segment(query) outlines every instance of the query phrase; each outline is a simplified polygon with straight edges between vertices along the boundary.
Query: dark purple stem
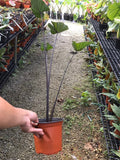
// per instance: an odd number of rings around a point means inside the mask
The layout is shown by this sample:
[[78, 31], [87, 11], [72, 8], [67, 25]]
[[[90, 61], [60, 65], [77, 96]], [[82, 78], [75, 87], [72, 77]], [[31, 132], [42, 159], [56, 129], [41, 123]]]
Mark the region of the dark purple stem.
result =
[[53, 116], [56, 104], [58, 96], [59, 96], [60, 90], [62, 86], [64, 78], [65, 78], [65, 75], [69, 66], [69, 64], [70, 64], [72, 60], [74, 55], [72, 55], [71, 59], [69, 61], [65, 70], [64, 69], [64, 73], [62, 79], [60, 83], [56, 97], [51, 111], [50, 117], [50, 121], [52, 121]]

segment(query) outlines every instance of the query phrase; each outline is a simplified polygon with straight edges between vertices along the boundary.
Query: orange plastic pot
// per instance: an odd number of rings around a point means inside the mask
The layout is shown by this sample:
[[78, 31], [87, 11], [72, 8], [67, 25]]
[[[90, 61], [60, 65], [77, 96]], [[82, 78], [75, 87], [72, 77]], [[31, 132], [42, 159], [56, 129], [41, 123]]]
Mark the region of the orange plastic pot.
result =
[[59, 118], [53, 118], [53, 120], [49, 122], [46, 122], [45, 119], [40, 119], [39, 122], [38, 127], [43, 129], [44, 133], [44, 135], [40, 138], [38, 138], [38, 137], [34, 135], [35, 150], [37, 154], [44, 154], [48, 155], [55, 154], [62, 150], [62, 126], [63, 120]]

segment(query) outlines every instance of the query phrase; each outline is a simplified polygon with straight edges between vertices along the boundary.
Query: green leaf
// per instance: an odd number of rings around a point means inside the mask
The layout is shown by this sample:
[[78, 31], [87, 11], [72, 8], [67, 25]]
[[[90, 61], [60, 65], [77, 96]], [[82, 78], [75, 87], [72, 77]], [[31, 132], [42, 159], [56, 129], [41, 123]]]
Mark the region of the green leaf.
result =
[[114, 104], [115, 105], [111, 105], [112, 110], [117, 117], [120, 118], [120, 107], [118, 107]]
[[114, 22], [118, 24], [120, 24], [120, 16], [119, 16], [115, 18], [114, 17]]
[[120, 125], [116, 124], [117, 123], [112, 123], [113, 126], [119, 131], [120, 131]]
[[119, 158], [120, 156], [120, 150], [116, 151], [117, 150], [112, 150], [112, 152], [118, 156]]
[[53, 22], [52, 20], [52, 23], [49, 23], [48, 26], [49, 27], [52, 34], [60, 33], [66, 30], [68, 30], [68, 26], [66, 25], [62, 22]]
[[117, 100], [117, 98], [115, 94], [109, 93], [100, 93], [103, 95], [107, 96], [111, 99]]
[[120, 136], [112, 132], [110, 132], [114, 137], [120, 139]]
[[33, 13], [36, 17], [41, 18], [41, 15], [43, 15], [43, 12], [48, 11], [49, 11], [49, 7], [47, 6], [43, 0], [31, 0], [31, 6]]
[[116, 31], [118, 27], [118, 24], [117, 24], [113, 22], [108, 22], [108, 27], [109, 27], [107, 31], [108, 32], [113, 32], [115, 30]]
[[53, 48], [49, 43], [47, 43], [46, 50], [47, 51]]
[[42, 42], [40, 47], [41, 51], [44, 51], [44, 47], [45, 48], [43, 43]]
[[115, 116], [111, 115], [105, 115], [105, 117], [109, 120], [117, 121], [118, 120]]
[[45, 47], [44, 43], [41, 43], [41, 48], [40, 46], [41, 51], [45, 51], [44, 50], [48, 51], [53, 48], [48, 42]]
[[115, 17], [120, 16], [120, 3], [114, 3], [110, 5], [109, 6], [107, 11], [107, 15], [110, 20], [114, 20]]
[[83, 42], [77, 43], [74, 41], [73, 40], [72, 45], [75, 51], [80, 51], [86, 47], [87, 46], [93, 43], [92, 41], [88, 42]]
[[3, 56], [6, 50], [4, 47], [0, 49], [0, 57]]

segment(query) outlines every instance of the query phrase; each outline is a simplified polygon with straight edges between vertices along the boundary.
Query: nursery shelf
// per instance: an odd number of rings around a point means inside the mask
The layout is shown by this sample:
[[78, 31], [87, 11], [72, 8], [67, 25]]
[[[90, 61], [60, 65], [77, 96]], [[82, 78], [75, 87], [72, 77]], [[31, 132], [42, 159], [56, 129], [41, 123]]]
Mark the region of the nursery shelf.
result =
[[[23, 30], [18, 30], [20, 31], [13, 33], [15, 34], [10, 34], [8, 38], [7, 40], [6, 38], [6, 41], [4, 43], [0, 42], [0, 48], [4, 47], [11, 41], [17, 37], [22, 31]], [[34, 15], [32, 15], [30, 19], [27, 21], [27, 25], [31, 23], [36, 19]], [[23, 29], [24, 30], [26, 27], [23, 28]]]
[[115, 39], [110, 38], [108, 39], [105, 38], [104, 33], [103, 31], [100, 31], [99, 26], [99, 21], [98, 23], [95, 19], [94, 21], [91, 17], [90, 21], [92, 24], [96, 33], [96, 35], [104, 52], [104, 53], [106, 56], [108, 60], [115, 75], [117, 79], [119, 84], [120, 84], [120, 50], [115, 48]]
[[[106, 146], [108, 154], [109, 160], [119, 160], [119, 159], [116, 155], [112, 153], [112, 150], [118, 150], [120, 145], [120, 141], [110, 134], [110, 132], [112, 132], [114, 128], [110, 126], [110, 124], [108, 120], [106, 119], [105, 114], [105, 109], [106, 111], [105, 104], [107, 107], [107, 104], [105, 102], [105, 96], [104, 96], [100, 94], [102, 91], [103, 90], [99, 88], [99, 90], [97, 90], [95, 84], [94, 85], [94, 86], [96, 90], [96, 96], [99, 104], [99, 108], [101, 117], [100, 116], [104, 132], [105, 142], [106, 140]], [[95, 78], [96, 72], [94, 71], [92, 71], [92, 77]]]
[[40, 31], [40, 30], [39, 28], [36, 32], [28, 42], [26, 46], [24, 47], [22, 51], [17, 54], [17, 62], [15, 65], [15, 57], [11, 60], [10, 65], [8, 67], [8, 73], [7, 71], [5, 72], [0, 72], [0, 89], [1, 89], [8, 79], [9, 77], [14, 71], [15, 70], [20, 59], [25, 53], [26, 49], [27, 51], [28, 49], [32, 43], [33, 42]]
[[[119, 160], [119, 159], [116, 155], [112, 153], [112, 150], [118, 150], [120, 145], [120, 141], [110, 134], [110, 132], [112, 132], [114, 128], [110, 126], [110, 124], [108, 120], [106, 119], [105, 114], [105, 110], [106, 110], [105, 106], [107, 106], [105, 99], [105, 96], [101, 95], [103, 94], [99, 94], [102, 92], [102, 87], [101, 89], [100, 87], [98, 91], [97, 89], [94, 83], [94, 86], [96, 90], [96, 94], [99, 105], [99, 107], [101, 118], [100, 116], [102, 124], [104, 131], [104, 135], [106, 143], [106, 146], [108, 154], [109, 160]], [[94, 80], [96, 73], [96, 71], [92, 71], [92, 77]], [[90, 63], [92, 63], [91, 61]]]
[[[113, 136], [110, 132], [112, 132], [114, 128], [111, 126], [110, 125], [109, 121], [106, 119], [105, 114], [106, 109], [105, 106], [107, 106], [105, 99], [105, 98], [106, 97], [99, 93], [103, 92], [102, 91], [102, 88], [98, 88], [100, 89], [98, 90], [94, 83], [94, 86], [96, 90], [96, 94], [99, 105], [100, 112], [102, 125], [104, 130], [104, 135], [106, 143], [106, 146], [108, 154], [109, 160], [119, 160], [119, 158], [114, 154], [113, 154], [112, 150], [118, 150], [120, 145], [120, 141]], [[99, 23], [91, 19], [91, 22], [94, 26], [95, 31], [97, 35], [97, 37], [103, 49], [106, 56], [109, 61], [114, 72], [118, 80], [119, 83], [120, 81], [120, 76], [119, 78], [118, 74], [120, 71], [120, 65], [118, 69], [116, 67], [120, 59], [120, 50], [118, 50], [114, 47], [115, 41], [111, 39], [106, 40], [104, 37], [104, 33], [99, 30]], [[94, 80], [96, 73], [96, 72], [94, 69], [92, 72], [92, 77]], [[91, 61], [90, 59], [90, 64], [93, 63], [92, 59]], [[84, 26], [84, 32], [86, 28]], [[111, 56], [112, 54], [112, 58]]]
[[97, 92], [97, 96], [98, 102], [102, 105], [98, 108], [100, 109], [101, 119], [104, 130], [104, 134], [106, 142], [107, 149], [109, 158], [109, 160], [119, 160], [119, 158], [111, 152], [113, 151], [111, 150], [117, 150], [119, 149], [120, 141], [118, 140], [111, 134], [109, 133], [113, 131], [113, 129], [114, 128], [110, 127], [109, 121], [105, 118], [104, 114], [105, 108], [103, 105], [104, 104], [105, 106], [105, 101], [104, 96], [102, 96], [98, 93]]

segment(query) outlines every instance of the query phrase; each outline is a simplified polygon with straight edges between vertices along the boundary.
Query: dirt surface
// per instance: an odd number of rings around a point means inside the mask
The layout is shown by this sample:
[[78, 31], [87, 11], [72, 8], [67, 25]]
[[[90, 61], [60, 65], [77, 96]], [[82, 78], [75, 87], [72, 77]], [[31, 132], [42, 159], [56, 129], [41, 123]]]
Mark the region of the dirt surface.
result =
[[[96, 101], [94, 90], [92, 84], [91, 72], [86, 61], [87, 55], [85, 50], [74, 56], [72, 61], [67, 72], [58, 100], [55, 112], [55, 117], [61, 117], [65, 119], [63, 126], [63, 147], [62, 151], [55, 155], [45, 156], [47, 155], [37, 154], [35, 152], [33, 135], [24, 133], [17, 127], [10, 129], [0, 130], [0, 160], [103, 160], [107, 159], [106, 154], [105, 142], [100, 122], [100, 118], [99, 111], [97, 107], [93, 105], [87, 106], [86, 107], [81, 104], [80, 99], [82, 92], [87, 91], [89, 92], [92, 99], [92, 103]], [[45, 84], [45, 74], [44, 55], [40, 51], [41, 34], [39, 34], [37, 38], [32, 45], [29, 50], [20, 62], [20, 66], [16, 71], [9, 79], [1, 91], [1, 96], [16, 107], [19, 107], [32, 110], [36, 112], [40, 118], [44, 118], [45, 114], [45, 99], [46, 95]], [[58, 40], [56, 45], [54, 58], [53, 63], [50, 91], [51, 98], [50, 99], [50, 104], [53, 104], [58, 87], [66, 65], [72, 55], [70, 52], [73, 51], [72, 45], [72, 41], [78, 41], [76, 42], [84, 41], [83, 26], [79, 24], [65, 21], [65, 23], [69, 26], [69, 30], [64, 32], [58, 36]], [[50, 35], [49, 31], [46, 31], [46, 39], [49, 43], [54, 42], [55, 36]]]

